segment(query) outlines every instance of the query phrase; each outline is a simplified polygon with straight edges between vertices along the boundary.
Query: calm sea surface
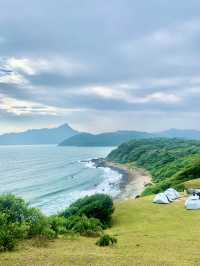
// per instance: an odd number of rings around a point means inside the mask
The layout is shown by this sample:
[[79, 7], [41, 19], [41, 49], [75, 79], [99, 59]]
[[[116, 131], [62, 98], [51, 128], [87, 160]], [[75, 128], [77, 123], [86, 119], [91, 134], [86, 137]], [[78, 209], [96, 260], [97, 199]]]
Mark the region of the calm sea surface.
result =
[[83, 196], [93, 194], [98, 192], [107, 193], [115, 197], [119, 192], [120, 174], [108, 168], [95, 168], [91, 162], [85, 162], [92, 158], [105, 157], [114, 147], [60, 147], [52, 145], [39, 145], [37, 146], [0, 146], [0, 194], [7, 193], [12, 193], [20, 196], [29, 201], [31, 206], [38, 207], [47, 214], [56, 213], [61, 210], [75, 200]]

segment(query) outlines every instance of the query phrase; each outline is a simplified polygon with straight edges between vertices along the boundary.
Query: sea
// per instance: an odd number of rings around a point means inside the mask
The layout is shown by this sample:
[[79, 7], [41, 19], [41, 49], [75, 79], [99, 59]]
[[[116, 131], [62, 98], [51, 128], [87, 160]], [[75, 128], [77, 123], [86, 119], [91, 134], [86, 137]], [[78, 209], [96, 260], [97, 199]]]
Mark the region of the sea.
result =
[[61, 211], [78, 199], [87, 195], [91, 195], [97, 193], [105, 193], [115, 197], [120, 193], [120, 188], [121, 174], [109, 168], [96, 168], [90, 159], [106, 157], [115, 147], [62, 147], [54, 145], [26, 145], [24, 146], [0, 146], [0, 194], [11, 193], [21, 197], [28, 201], [31, 206], [39, 208], [47, 215], [55, 214]]

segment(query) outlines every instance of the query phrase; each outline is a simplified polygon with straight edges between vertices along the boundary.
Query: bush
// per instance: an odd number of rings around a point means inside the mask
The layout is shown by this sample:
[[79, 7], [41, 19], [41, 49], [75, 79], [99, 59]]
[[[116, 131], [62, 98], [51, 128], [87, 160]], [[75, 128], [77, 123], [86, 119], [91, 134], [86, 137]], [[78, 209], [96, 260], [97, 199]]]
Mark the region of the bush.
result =
[[66, 224], [67, 223], [66, 218], [62, 217], [61, 217], [54, 215], [55, 216], [50, 216], [48, 219], [49, 224], [50, 228], [50, 229], [54, 231], [56, 236], [59, 236], [57, 235], [62, 234], [67, 233]]
[[116, 238], [111, 236], [107, 234], [106, 234], [104, 235], [103, 235], [97, 240], [96, 245], [101, 246], [107, 246], [117, 244], [117, 240]]
[[7, 214], [3, 213], [0, 213], [0, 251], [13, 250], [19, 240], [24, 238], [27, 234], [27, 228], [26, 224], [17, 222], [16, 223], [10, 222], [10, 218]]
[[100, 221], [98, 219], [94, 218], [88, 218], [85, 216], [79, 217], [81, 216], [72, 216], [68, 218], [67, 217], [65, 225], [67, 230], [72, 231], [75, 233], [79, 233], [80, 235], [89, 236], [98, 236], [102, 231], [102, 225]]
[[[51, 239], [55, 237], [56, 236], [55, 231], [51, 230], [50, 226], [48, 222], [48, 218], [44, 215], [42, 213], [39, 209], [34, 208], [30, 208], [26, 202], [22, 199], [10, 194], [8, 194], [0, 196], [0, 213], [2, 213], [6, 216], [6, 220], [7, 228], [13, 228], [14, 227], [16, 232], [16, 228], [23, 228], [24, 224], [26, 227], [26, 233], [27, 231], [26, 237], [30, 237], [29, 238], [37, 236], [43, 236], [49, 239]], [[7, 231], [5, 231], [8, 236], [11, 234]], [[8, 230], [10, 230], [13, 232], [11, 229]]]
[[34, 208], [30, 208], [29, 210], [29, 214], [26, 220], [26, 222], [29, 226], [28, 237], [43, 236], [49, 239], [55, 238], [56, 237], [56, 233], [51, 229], [49, 223], [48, 218], [44, 215], [42, 213], [39, 209]]
[[110, 226], [111, 222], [111, 216], [114, 211], [113, 201], [111, 197], [107, 195], [103, 194], [96, 194], [94, 195], [85, 197], [76, 201], [75, 203], [71, 204], [69, 208], [64, 211], [61, 215], [65, 216], [66, 218], [72, 216], [80, 216], [84, 215], [88, 217], [89, 218], [93, 217], [99, 219], [100, 221], [105, 227]]
[[21, 223], [21, 222], [25, 221], [28, 215], [28, 205], [23, 199], [19, 198], [14, 195], [10, 194], [5, 194], [7, 195], [1, 195], [0, 198], [0, 212], [6, 213], [8, 215], [7, 218], [10, 222], [17, 222]]

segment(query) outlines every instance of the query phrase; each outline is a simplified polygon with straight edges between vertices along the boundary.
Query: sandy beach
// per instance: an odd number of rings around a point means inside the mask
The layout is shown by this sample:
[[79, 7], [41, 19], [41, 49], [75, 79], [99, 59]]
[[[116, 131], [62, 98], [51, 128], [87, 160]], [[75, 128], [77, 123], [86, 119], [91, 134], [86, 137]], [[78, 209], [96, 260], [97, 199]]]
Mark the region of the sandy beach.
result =
[[117, 200], [122, 200], [130, 198], [135, 198], [140, 195], [144, 191], [145, 187], [149, 184], [151, 184], [151, 177], [149, 173], [143, 169], [139, 168], [131, 168], [127, 166], [129, 165], [116, 163], [115, 162], [107, 161], [103, 159], [94, 159], [93, 161], [96, 165], [96, 167], [108, 167], [118, 172], [122, 175], [122, 178], [120, 186], [121, 193], [120, 194], [116, 199]]

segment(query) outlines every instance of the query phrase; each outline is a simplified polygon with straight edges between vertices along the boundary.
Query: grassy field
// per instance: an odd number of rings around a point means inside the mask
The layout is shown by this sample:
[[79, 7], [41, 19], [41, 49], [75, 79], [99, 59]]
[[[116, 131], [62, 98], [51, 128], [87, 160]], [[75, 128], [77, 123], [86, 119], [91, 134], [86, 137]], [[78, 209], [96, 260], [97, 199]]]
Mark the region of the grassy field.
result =
[[96, 239], [79, 237], [73, 240], [65, 239], [59, 239], [49, 243], [47, 247], [34, 247], [32, 241], [26, 241], [21, 244], [15, 252], [0, 253], [0, 265], [5, 266], [10, 266], [25, 265], [29, 266], [36, 265], [65, 265], [74, 266], [78, 265], [91, 266], [97, 265], [105, 266], [109, 266], [113, 265], [118, 266], [150, 265], [155, 266], [176, 265], [180, 266], [185, 265], [200, 265], [200, 211], [188, 211], [184, 209], [184, 198], [170, 205], [155, 205], [151, 203], [152, 197], [147, 197], [134, 200], [130, 200], [117, 204], [115, 213], [113, 219], [114, 225], [108, 232], [118, 237], [118, 246], [102, 248], [95, 245]]
[[191, 188], [196, 189], [200, 189], [200, 178], [192, 180], [191, 180], [184, 183], [185, 188], [190, 189]]

